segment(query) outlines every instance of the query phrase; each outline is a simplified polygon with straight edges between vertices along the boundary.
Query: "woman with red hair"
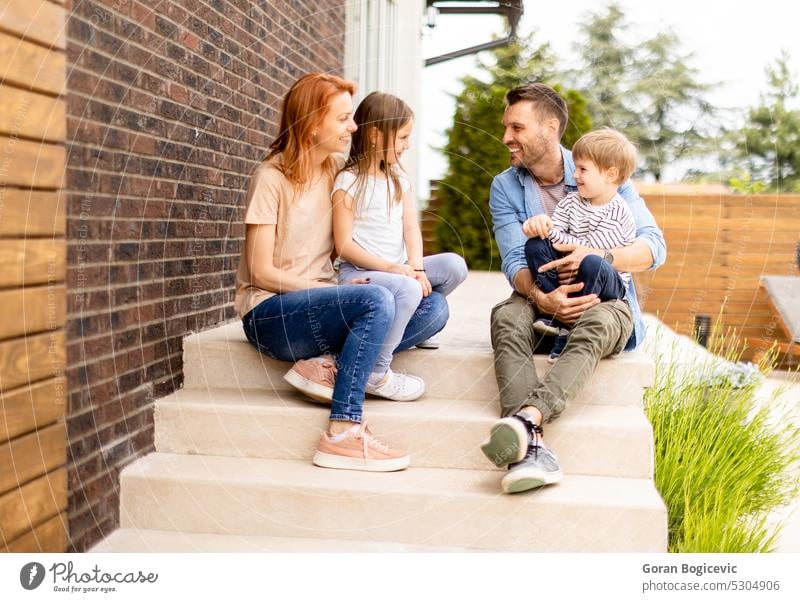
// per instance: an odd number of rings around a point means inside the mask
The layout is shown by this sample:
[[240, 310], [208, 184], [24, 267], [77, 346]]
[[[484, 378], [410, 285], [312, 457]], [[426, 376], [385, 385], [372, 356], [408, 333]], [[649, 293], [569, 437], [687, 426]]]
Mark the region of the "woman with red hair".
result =
[[371, 471], [398, 471], [408, 466], [409, 456], [374, 438], [362, 416], [365, 385], [395, 313], [394, 298], [388, 290], [362, 279], [346, 286], [336, 286], [331, 258], [334, 249], [331, 194], [335, 173], [342, 166], [352, 133], [356, 131], [352, 105], [353, 83], [331, 75], [312, 73], [300, 78], [290, 89], [283, 102], [279, 134], [264, 161], [256, 167], [247, 192], [245, 243], [236, 277], [235, 307], [249, 341], [262, 353], [274, 359], [296, 362], [284, 378], [312, 398], [332, 405], [328, 430], [322, 434], [313, 462], [318, 466]]

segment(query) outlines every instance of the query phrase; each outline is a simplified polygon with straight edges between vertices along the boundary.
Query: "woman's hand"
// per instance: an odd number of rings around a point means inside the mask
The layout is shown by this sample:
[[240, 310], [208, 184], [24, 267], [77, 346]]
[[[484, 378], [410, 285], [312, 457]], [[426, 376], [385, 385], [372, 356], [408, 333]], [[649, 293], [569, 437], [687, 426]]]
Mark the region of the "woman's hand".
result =
[[423, 298], [430, 295], [432, 291], [432, 286], [427, 277], [426, 273], [423, 271], [415, 271], [415, 278], [419, 283], [422, 289]]
[[354, 278], [347, 282], [347, 284], [370, 284], [370, 278]]

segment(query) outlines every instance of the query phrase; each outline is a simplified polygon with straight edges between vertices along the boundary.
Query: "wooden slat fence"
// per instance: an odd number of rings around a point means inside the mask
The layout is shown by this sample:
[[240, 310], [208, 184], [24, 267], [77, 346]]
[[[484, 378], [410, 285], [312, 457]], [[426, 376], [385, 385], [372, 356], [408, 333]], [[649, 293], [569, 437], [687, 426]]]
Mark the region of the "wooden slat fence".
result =
[[784, 336], [758, 284], [762, 275], [800, 275], [796, 263], [796, 251], [800, 235], [800, 195], [667, 195], [649, 194], [645, 200], [665, 234], [668, 247], [668, 256], [665, 265], [655, 272], [636, 275], [637, 286], [645, 311], [658, 314], [665, 323], [684, 334], [692, 334], [695, 315], [707, 315], [714, 319], [721, 314], [724, 326], [734, 328], [742, 337], [758, 340], [783, 340]]
[[65, 329], [66, 301], [65, 282], [65, 200], [61, 193], [66, 163], [66, 107], [63, 95], [66, 81], [66, 10], [62, 2], [47, 0], [0, 0], [0, 205], [0, 552], [65, 552], [67, 545], [67, 451], [66, 432]]

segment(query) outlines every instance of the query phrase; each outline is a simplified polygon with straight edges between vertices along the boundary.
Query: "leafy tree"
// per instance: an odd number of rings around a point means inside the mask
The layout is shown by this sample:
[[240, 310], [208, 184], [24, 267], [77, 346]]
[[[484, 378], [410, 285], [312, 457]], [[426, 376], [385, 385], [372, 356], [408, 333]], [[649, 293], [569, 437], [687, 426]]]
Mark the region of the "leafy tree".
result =
[[629, 25], [619, 4], [612, 2], [602, 10], [587, 15], [580, 24], [579, 40], [573, 45], [578, 54], [582, 67], [571, 74], [580, 90], [584, 91], [588, 105], [588, 110], [595, 124], [604, 125], [626, 131], [637, 122], [636, 115], [630, 108], [626, 99], [630, 85], [626, 77], [635, 61], [634, 47], [627, 42]]
[[679, 39], [674, 32], [666, 31], [659, 34], [641, 44], [634, 64], [635, 82], [631, 90], [634, 109], [638, 117], [636, 125], [629, 134], [639, 146], [641, 171], [652, 174], [656, 180], [660, 181], [664, 165], [698, 152], [713, 127], [714, 107], [703, 98], [711, 86], [697, 80], [698, 70], [690, 66], [692, 55], [681, 53]]
[[662, 179], [662, 166], [691, 154], [705, 152], [704, 140], [711, 128], [714, 110], [703, 98], [710, 86], [699, 82], [697, 70], [690, 66], [691, 55], [682, 53], [678, 37], [672, 31], [663, 32], [645, 41], [634, 39], [628, 33], [630, 26], [620, 5], [613, 2], [597, 12], [589, 13], [580, 26], [580, 37], [575, 46], [581, 63], [580, 68], [572, 73], [575, 84], [588, 99], [591, 117], [594, 125], [617, 128], [638, 145], [640, 154], [639, 172], [652, 174], [656, 180]]
[[749, 110], [747, 116], [745, 126], [737, 137], [736, 154], [742, 161], [748, 171], [756, 178], [768, 183], [772, 189], [779, 191], [800, 191], [800, 110], [791, 108], [798, 98], [798, 84], [793, 77], [789, 64], [790, 58], [788, 52], [784, 50], [772, 66], [766, 68], [768, 91], [762, 97], [760, 105]]
[[[449, 165], [445, 177], [438, 183], [436, 196], [439, 201], [438, 216], [440, 220], [436, 230], [438, 251], [453, 251], [463, 255], [471, 269], [499, 270], [500, 260], [492, 230], [488, 199], [492, 178], [509, 166], [508, 150], [502, 143], [502, 118], [505, 107], [504, 97], [508, 90], [525, 82], [540, 81], [551, 84], [555, 76], [555, 62], [548, 45], [534, 45], [531, 35], [511, 45], [492, 51], [494, 62], [478, 61], [482, 78], [467, 75], [462, 79], [463, 89], [457, 96], [453, 124], [446, 132], [448, 139], [444, 149]], [[571, 120], [562, 142], [569, 148], [579, 136], [590, 129], [591, 123], [586, 110], [586, 101], [579, 92], [554, 85], [568, 103]]]

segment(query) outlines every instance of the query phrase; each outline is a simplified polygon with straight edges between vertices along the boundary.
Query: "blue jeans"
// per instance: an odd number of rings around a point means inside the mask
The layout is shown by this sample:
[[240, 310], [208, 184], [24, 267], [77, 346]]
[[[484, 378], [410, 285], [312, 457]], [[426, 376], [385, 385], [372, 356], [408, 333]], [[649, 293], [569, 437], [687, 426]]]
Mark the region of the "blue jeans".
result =
[[361, 423], [365, 386], [379, 351], [394, 318], [395, 308], [394, 298], [386, 288], [373, 285], [348, 285], [309, 289], [276, 295], [264, 301], [243, 317], [243, 328], [248, 340], [262, 353], [273, 359], [292, 362], [325, 354], [335, 355], [338, 371], [335, 384], [330, 419]]
[[[584, 284], [583, 290], [567, 295], [573, 297], [595, 294], [603, 301], [625, 299], [626, 285], [620, 276], [609, 263], [595, 255], [588, 255], [581, 261], [575, 282], [580, 282]], [[537, 273], [540, 267], [566, 255], [555, 250], [550, 240], [536, 237], [528, 240], [525, 246], [525, 258], [534, 281], [540, 289], [547, 293], [551, 292], [560, 286], [557, 271], [553, 269], [543, 273]]]
[[[443, 299], [467, 278], [467, 267], [462, 257], [453, 253], [444, 253], [423, 258], [423, 265], [434, 292], [427, 298], [423, 298], [421, 286], [415, 279], [402, 275], [385, 272], [361, 269], [347, 262], [339, 264], [339, 283], [346, 283], [355, 278], [370, 278], [371, 283], [385, 287], [392, 293], [395, 299], [395, 318], [380, 352], [373, 371], [383, 373], [389, 368], [394, 353], [399, 350], [410, 348], [412, 340], [415, 344], [432, 336], [445, 326], [448, 316], [448, 308]], [[409, 330], [409, 326], [414, 319], [419, 325]], [[430, 332], [429, 336], [419, 337]]]

